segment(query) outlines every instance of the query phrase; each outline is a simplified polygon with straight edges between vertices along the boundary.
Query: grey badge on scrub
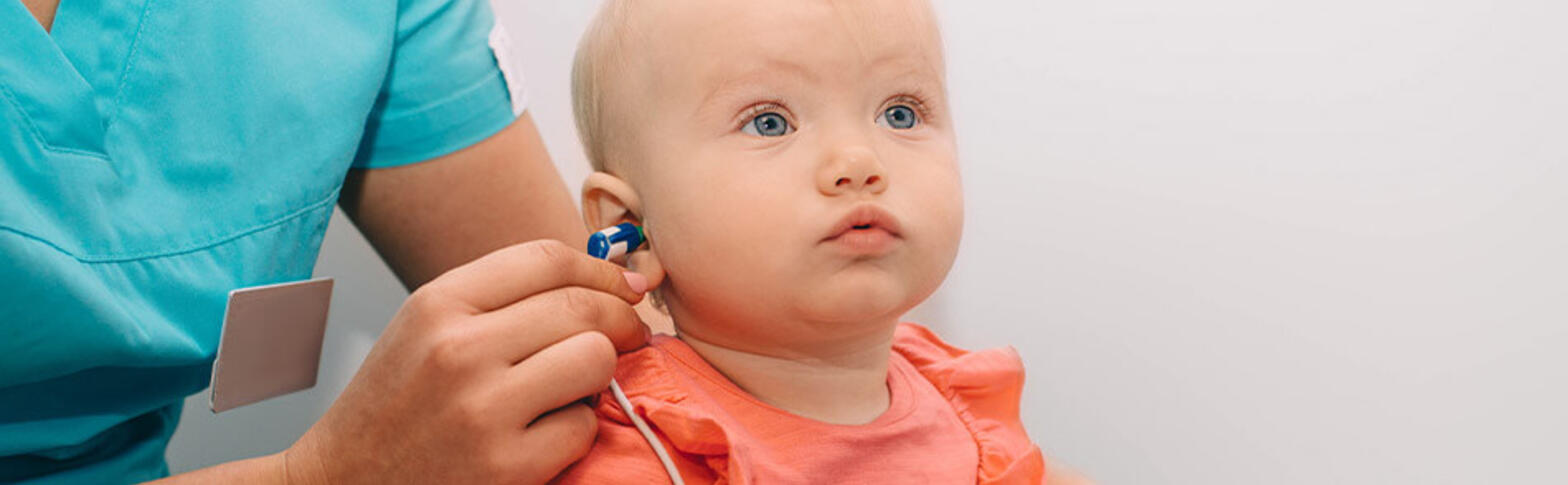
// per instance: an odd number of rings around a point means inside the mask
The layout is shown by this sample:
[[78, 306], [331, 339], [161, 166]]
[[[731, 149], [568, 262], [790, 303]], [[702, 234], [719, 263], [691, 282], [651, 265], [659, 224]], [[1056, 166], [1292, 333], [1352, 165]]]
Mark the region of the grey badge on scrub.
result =
[[316, 382], [333, 284], [332, 278], [318, 278], [309, 280], [237, 289], [230, 292], [211, 380], [210, 408], [216, 413], [313, 387]]

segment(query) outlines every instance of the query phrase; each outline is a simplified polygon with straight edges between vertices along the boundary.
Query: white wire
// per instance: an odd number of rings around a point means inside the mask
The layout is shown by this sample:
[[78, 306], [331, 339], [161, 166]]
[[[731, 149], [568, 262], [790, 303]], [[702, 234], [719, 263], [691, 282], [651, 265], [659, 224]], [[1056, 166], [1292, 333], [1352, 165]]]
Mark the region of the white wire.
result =
[[645, 422], [636, 414], [632, 405], [616, 381], [612, 379], [609, 386], [616, 401], [630, 419], [641, 434], [650, 445], [661, 462], [674, 485], [685, 485], [674, 463], [660, 441]]
[[[632, 405], [616, 381], [612, 377], [609, 386], [616, 401], [645, 439], [650, 445], [670, 477], [673, 485], [685, 485], [674, 463], [660, 441], [650, 428], [636, 413]], [[636, 249], [623, 241], [610, 245], [608, 253], [599, 258], [606, 260], [611, 260]], [[599, 231], [595, 234], [604, 234], [606, 238], [621, 232], [616, 226]], [[591, 243], [589, 254], [592, 254]]]

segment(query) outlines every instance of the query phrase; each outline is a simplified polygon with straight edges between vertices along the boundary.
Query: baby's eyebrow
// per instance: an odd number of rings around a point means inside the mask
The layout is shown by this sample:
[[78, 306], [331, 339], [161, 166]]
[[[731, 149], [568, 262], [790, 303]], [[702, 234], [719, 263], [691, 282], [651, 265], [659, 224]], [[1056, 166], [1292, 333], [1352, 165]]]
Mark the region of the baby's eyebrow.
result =
[[[714, 63], [714, 69], [697, 79], [713, 87], [705, 90], [692, 110], [693, 117], [718, 116], [731, 116], [735, 113], [712, 113], [713, 110], [741, 109], [740, 103], [751, 103], [766, 98], [775, 98], [788, 94], [787, 88], [816, 85], [822, 83], [824, 73], [812, 70], [807, 64], [781, 58], [756, 58], [736, 63]], [[925, 58], [914, 58], [898, 53], [882, 56], [871, 62], [871, 66], [863, 79], [867, 80], [880, 79], [884, 82], [904, 85], [909, 88], [921, 88], [934, 96], [941, 95], [943, 81], [940, 71]], [[830, 77], [836, 73], [827, 73]]]
[[699, 110], [715, 101], [758, 95], [767, 88], [762, 86], [776, 86], [782, 82], [796, 84], [817, 82], [819, 77], [803, 64], [781, 59], [765, 59], [737, 69], [724, 69], [705, 78], [713, 87], [707, 91], [698, 103]]

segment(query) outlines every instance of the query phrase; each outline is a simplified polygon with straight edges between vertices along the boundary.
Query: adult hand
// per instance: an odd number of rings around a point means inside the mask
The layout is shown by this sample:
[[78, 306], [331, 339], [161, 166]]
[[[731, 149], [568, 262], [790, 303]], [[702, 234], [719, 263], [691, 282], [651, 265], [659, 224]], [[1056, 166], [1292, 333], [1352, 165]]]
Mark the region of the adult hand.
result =
[[417, 289], [400, 309], [351, 382], [323, 418], [282, 455], [290, 483], [545, 483], [589, 450], [597, 431], [593, 411], [577, 401], [605, 389], [612, 375], [617, 354], [645, 345], [650, 334], [631, 306], [642, 299], [647, 280], [613, 264], [593, 258], [555, 241], [537, 241], [504, 248], [453, 270]]

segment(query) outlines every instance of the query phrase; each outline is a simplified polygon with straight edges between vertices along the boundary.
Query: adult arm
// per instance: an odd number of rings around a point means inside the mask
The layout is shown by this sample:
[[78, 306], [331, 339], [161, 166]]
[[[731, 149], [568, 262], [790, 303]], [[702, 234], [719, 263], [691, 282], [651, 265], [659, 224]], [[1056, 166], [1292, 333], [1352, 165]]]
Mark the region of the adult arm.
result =
[[525, 112], [510, 126], [482, 142], [428, 162], [384, 168], [350, 170], [343, 188], [339, 204], [407, 288], [412, 290], [452, 268], [508, 245], [538, 239], [555, 239], [575, 248], [583, 247], [587, 236], [571, 197], [544, 146], [531, 117]]
[[[354, 172], [345, 188], [343, 206], [408, 287], [415, 288], [347, 388], [323, 419], [287, 451], [168, 477], [161, 483], [330, 483], [349, 479], [383, 483], [394, 477], [432, 482], [542, 483], [586, 452], [597, 430], [592, 412], [574, 401], [603, 389], [612, 374], [616, 353], [645, 344], [648, 330], [630, 306], [641, 300], [646, 280], [578, 251], [587, 234], [527, 115], [475, 145], [424, 163]], [[540, 238], [565, 239], [518, 244], [514, 242]]]

